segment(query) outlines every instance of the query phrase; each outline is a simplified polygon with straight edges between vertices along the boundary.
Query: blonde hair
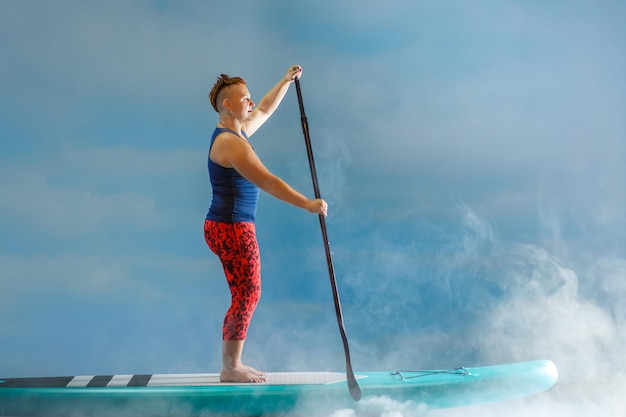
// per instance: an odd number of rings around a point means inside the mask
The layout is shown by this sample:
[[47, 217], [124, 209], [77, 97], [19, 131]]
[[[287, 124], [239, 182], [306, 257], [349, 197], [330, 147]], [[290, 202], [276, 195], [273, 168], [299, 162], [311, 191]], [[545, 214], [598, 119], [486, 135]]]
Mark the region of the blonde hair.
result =
[[217, 78], [216, 82], [209, 93], [209, 99], [213, 108], [219, 113], [217, 102], [218, 96], [221, 91], [225, 88], [237, 84], [241, 84], [245, 85], [247, 82], [240, 77], [230, 77], [226, 74], [221, 74]]

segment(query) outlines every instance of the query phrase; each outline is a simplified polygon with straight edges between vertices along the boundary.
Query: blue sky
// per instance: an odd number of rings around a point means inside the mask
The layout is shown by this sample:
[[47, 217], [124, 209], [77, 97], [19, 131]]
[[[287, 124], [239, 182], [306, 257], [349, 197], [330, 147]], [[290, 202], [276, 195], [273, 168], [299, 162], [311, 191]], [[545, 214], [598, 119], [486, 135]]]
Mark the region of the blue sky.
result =
[[[420, 1], [249, 2], [156, 1], [64, 2], [11, 0], [0, 2], [0, 136], [3, 144], [0, 154], [0, 375], [7, 376], [218, 371], [220, 328], [229, 297], [220, 266], [203, 241], [202, 224], [211, 197], [205, 165], [209, 138], [217, 119], [206, 96], [218, 73], [243, 76], [257, 101], [293, 63], [303, 65], [302, 87], [322, 194], [331, 205], [327, 222], [355, 370], [374, 370], [469, 366], [541, 358], [554, 359], [561, 373], [561, 386], [601, 381], [604, 388], [587, 400], [575, 390], [562, 389], [528, 407], [572, 414], [619, 408], [612, 386], [623, 387], [626, 369], [620, 358], [626, 346], [626, 168], [626, 35], [624, 2]], [[264, 195], [260, 202], [257, 225], [263, 260], [264, 292], [251, 329], [244, 360], [269, 371], [343, 369], [344, 364], [317, 218]], [[268, 123], [252, 139], [258, 154], [273, 172], [306, 194], [313, 195], [294, 89]], [[572, 397], [585, 404], [569, 409]]]

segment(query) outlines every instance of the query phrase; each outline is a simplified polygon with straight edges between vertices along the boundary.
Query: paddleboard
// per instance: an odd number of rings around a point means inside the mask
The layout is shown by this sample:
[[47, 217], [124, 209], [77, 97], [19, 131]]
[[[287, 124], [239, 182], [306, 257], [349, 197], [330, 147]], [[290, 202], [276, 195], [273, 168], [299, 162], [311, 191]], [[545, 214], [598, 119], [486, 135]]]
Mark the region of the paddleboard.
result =
[[[56, 417], [75, 416], [87, 417], [128, 416], [174, 417], [227, 415], [255, 416], [287, 413], [291, 411], [316, 412], [346, 408], [357, 409], [368, 401], [355, 402], [350, 397], [344, 373], [326, 372], [289, 372], [285, 373], [267, 373], [267, 382], [251, 384], [219, 383], [219, 374], [90, 375], [80, 376], [0, 379], [0, 416]], [[554, 363], [547, 359], [509, 364], [480, 367], [461, 367], [449, 369], [410, 371], [398, 370], [355, 373], [364, 398], [385, 396], [400, 402], [410, 401], [432, 408], [448, 408], [504, 401], [539, 393], [552, 387], [557, 382], [558, 372]]]

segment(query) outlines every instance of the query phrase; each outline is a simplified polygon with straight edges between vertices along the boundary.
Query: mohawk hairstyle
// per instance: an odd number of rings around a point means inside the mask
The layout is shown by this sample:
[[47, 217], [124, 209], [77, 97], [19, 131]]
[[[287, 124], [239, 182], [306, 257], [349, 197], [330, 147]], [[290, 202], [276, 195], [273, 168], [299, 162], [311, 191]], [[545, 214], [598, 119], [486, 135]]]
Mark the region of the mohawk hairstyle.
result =
[[217, 78], [216, 82], [209, 93], [209, 97], [211, 104], [215, 111], [219, 113], [217, 102], [217, 97], [221, 90], [229, 86], [237, 84], [246, 84], [245, 80], [240, 77], [230, 77], [226, 74], [221, 74]]

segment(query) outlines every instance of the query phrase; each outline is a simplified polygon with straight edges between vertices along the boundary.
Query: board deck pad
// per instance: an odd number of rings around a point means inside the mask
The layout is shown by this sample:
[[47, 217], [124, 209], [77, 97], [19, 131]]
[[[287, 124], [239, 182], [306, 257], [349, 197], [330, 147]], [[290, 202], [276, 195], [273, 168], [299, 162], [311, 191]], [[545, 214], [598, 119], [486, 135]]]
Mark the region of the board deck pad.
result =
[[[0, 387], [7, 388], [57, 388], [138, 387], [211, 386], [230, 386], [251, 385], [242, 383], [224, 383], [219, 381], [219, 373], [196, 373], [194, 374], [158, 374], [146, 375], [142, 374], [132, 375], [89, 375], [69, 377], [14, 378], [0, 379]], [[266, 381], [253, 385], [321, 385], [345, 382], [347, 377], [344, 373], [330, 372], [277, 372], [265, 374]], [[367, 377], [362, 375], [356, 375], [357, 379]]]

